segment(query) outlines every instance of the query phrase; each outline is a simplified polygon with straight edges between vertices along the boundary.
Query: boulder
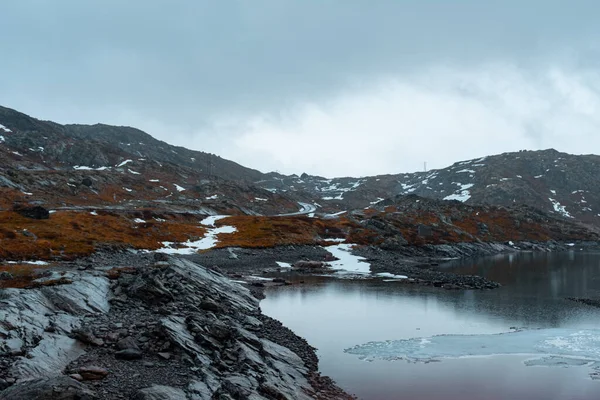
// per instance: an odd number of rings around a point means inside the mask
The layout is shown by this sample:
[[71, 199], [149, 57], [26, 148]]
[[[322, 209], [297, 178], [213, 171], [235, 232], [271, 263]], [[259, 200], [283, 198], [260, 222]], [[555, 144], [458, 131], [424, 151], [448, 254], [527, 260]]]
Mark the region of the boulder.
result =
[[142, 358], [144, 354], [140, 351], [136, 349], [124, 349], [126, 350], [121, 350], [116, 352], [115, 354], [115, 358], [125, 360], [137, 360]]
[[293, 264], [294, 268], [303, 269], [313, 269], [322, 268], [326, 265], [323, 262], [319, 261], [306, 261], [302, 260], [295, 263]]
[[43, 219], [49, 219], [49, 211], [43, 207], [39, 206], [27, 206], [17, 205], [12, 209], [19, 214], [27, 218], [36, 219], [40, 220]]
[[79, 374], [83, 380], [101, 380], [108, 376], [109, 371], [103, 368], [95, 366], [87, 366], [79, 368]]

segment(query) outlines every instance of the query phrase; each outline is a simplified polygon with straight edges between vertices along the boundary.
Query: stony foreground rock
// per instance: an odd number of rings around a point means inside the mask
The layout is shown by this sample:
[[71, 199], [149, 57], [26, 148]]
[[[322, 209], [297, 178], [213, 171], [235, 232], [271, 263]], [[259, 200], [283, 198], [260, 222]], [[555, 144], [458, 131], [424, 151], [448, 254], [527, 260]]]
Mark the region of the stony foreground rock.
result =
[[[70, 284], [29, 289], [7, 289], [0, 293], [0, 384], [0, 399], [188, 399], [192, 400], [225, 399], [279, 399], [350, 398], [332, 383], [316, 375], [316, 364], [308, 358], [309, 367], [298, 354], [266, 338], [283, 336], [271, 333], [265, 336], [258, 300], [244, 287], [213, 271], [186, 260], [171, 258], [157, 262], [150, 256], [142, 256], [137, 267], [112, 270], [107, 279], [107, 266], [68, 272]], [[279, 329], [276, 324], [269, 324], [269, 330]]]

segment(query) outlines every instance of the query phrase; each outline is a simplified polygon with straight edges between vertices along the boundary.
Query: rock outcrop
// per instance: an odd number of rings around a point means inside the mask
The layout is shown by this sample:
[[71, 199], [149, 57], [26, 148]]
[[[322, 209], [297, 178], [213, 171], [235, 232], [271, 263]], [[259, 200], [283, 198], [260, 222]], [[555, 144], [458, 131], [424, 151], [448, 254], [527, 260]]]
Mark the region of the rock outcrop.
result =
[[0, 347], [4, 356], [0, 365], [0, 379], [8, 388], [0, 392], [0, 399], [40, 398], [73, 399], [97, 398], [168, 399], [206, 400], [215, 398], [230, 399], [281, 399], [350, 398], [338, 389], [335, 396], [322, 396], [320, 389], [314, 387], [316, 367], [311, 360], [308, 366], [296, 353], [268, 339], [265, 335], [258, 300], [245, 288], [219, 273], [187, 260], [159, 256], [139, 255], [138, 268], [129, 268], [106, 274], [109, 265], [68, 272], [70, 284], [28, 289], [3, 289], [0, 304]]

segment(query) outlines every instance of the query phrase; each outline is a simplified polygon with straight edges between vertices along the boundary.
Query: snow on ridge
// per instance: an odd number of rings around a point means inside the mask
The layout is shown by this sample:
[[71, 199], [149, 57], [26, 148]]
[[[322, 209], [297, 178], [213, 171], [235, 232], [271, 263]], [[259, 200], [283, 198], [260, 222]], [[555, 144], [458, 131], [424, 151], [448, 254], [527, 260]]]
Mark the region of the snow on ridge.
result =
[[128, 169], [128, 172], [135, 175], [141, 175], [141, 173], [134, 171], [130, 169]]
[[462, 170], [457, 171], [454, 173], [475, 173], [477, 172], [471, 169], [464, 169]]
[[86, 166], [82, 166], [76, 165], [78, 166], [74, 166], [73, 169], [78, 170], [93, 170], [93, 168], [91, 167]]
[[5, 132], [9, 133], [13, 131], [11, 130], [5, 126], [1, 124], [0, 125], [0, 129], [4, 131]]
[[0, 143], [2, 143], [6, 141], [5, 137], [1, 135], [0, 136]]

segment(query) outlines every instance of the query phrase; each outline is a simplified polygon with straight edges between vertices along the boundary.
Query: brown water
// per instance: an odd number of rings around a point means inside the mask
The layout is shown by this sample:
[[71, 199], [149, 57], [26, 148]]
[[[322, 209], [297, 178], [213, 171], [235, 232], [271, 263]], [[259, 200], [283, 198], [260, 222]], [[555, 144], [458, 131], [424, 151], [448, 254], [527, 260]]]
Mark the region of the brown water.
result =
[[510, 332], [512, 327], [552, 329], [559, 328], [569, 332], [580, 330], [600, 334], [600, 310], [565, 300], [568, 296], [581, 297], [600, 296], [600, 254], [572, 253], [560, 254], [536, 254], [526, 253], [452, 263], [439, 268], [472, 274], [476, 273], [503, 283], [503, 288], [490, 291], [449, 291], [433, 288], [421, 288], [377, 280], [354, 281], [317, 278], [309, 285], [295, 285], [270, 289], [260, 306], [265, 313], [279, 320], [317, 347], [322, 372], [337, 381], [340, 386], [364, 399], [600, 399], [600, 382], [590, 379], [590, 367], [525, 366], [524, 361], [532, 359], [530, 354], [512, 354], [510, 344], [490, 351], [493, 355], [473, 357], [447, 357], [428, 362], [387, 361], [374, 356], [370, 362], [343, 351], [369, 342], [385, 342], [380, 347], [387, 349], [385, 341], [406, 339], [452, 334], [475, 335], [465, 340], [478, 340], [493, 347], [496, 336], [486, 335]]

